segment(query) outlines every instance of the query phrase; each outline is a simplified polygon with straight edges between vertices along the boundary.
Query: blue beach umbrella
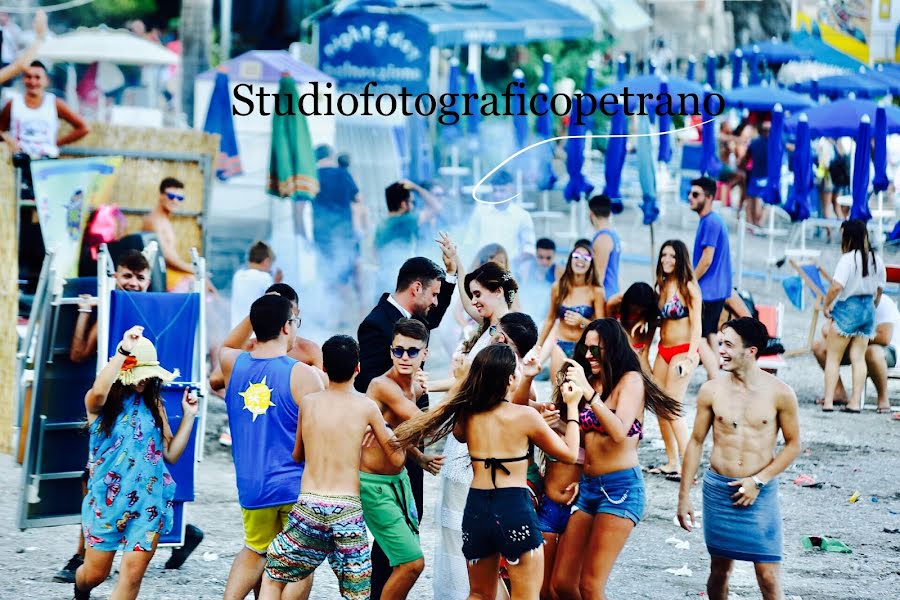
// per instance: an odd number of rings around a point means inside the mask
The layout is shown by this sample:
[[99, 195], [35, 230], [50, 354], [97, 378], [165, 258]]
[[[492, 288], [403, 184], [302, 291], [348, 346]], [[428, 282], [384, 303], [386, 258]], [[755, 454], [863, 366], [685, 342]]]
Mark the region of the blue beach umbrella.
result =
[[[541, 191], [553, 189], [557, 180], [556, 176], [553, 170], [554, 143], [546, 143], [537, 147], [539, 164], [537, 186]], [[536, 102], [537, 115], [536, 122], [536, 134], [541, 139], [547, 139], [552, 137], [552, 117], [550, 111], [550, 99], [549, 90], [545, 84], [541, 83], [538, 87], [538, 96]]]
[[804, 95], [781, 88], [763, 85], [761, 86], [750, 86], [723, 92], [727, 108], [744, 109], [752, 111], [771, 111], [776, 104], [781, 104], [785, 111], [796, 111], [812, 107], [813, 103]]
[[593, 62], [589, 61], [587, 65], [585, 76], [585, 81], [583, 91], [584, 95], [589, 95], [594, 93], [595, 83], [595, 66]]
[[[649, 94], [651, 98], [645, 99], [644, 106], [648, 111], [652, 110], [660, 103], [656, 101], [664, 76], [654, 75], [640, 75], [616, 82], [594, 93], [599, 103], [604, 95], [611, 94], [622, 97], [627, 87], [629, 94], [629, 100], [628, 109], [632, 112], [638, 112], [639, 108], [638, 94]], [[691, 113], [695, 112], [695, 97], [698, 105], [702, 100], [704, 90], [703, 86], [680, 77], [665, 77], [671, 96], [671, 106], [675, 112]], [[684, 102], [681, 101], [681, 94], [685, 95]]]
[[516, 94], [521, 94], [521, 96], [514, 96], [512, 103], [514, 133], [516, 145], [516, 149], [522, 149], [527, 145], [528, 139], [527, 106], [524, 72], [520, 69], [516, 69], [513, 74], [513, 79], [518, 84], [522, 84], [514, 87]]
[[552, 94], [553, 86], [553, 61], [551, 55], [545, 54], [542, 58], [542, 77], [541, 81], [548, 89]]
[[224, 72], [217, 72], [215, 82], [204, 124], [203, 130], [208, 133], [214, 133], [220, 136], [219, 150], [216, 161], [216, 176], [219, 180], [224, 181], [243, 172], [234, 127], [228, 75]]
[[624, 55], [620, 55], [617, 60], [616, 81], [622, 81], [626, 78], [627, 74], [627, 68], [626, 59]]
[[[889, 86], [866, 75], [851, 73], [824, 77], [818, 80], [817, 84], [819, 93], [833, 99], [846, 97], [853, 93], [857, 99], [869, 99], [881, 97], [889, 93]], [[812, 80], [790, 86], [793, 90], [802, 93], [811, 93], [812, 85]]]
[[[608, 140], [604, 166], [605, 184], [603, 193], [611, 199], [612, 212], [616, 214], [621, 213], [624, 207], [621, 201], [620, 185], [622, 172], [624, 165], [627, 148], [627, 137], [612, 137]], [[623, 106], [617, 105], [611, 117], [611, 123], [610, 134], [614, 136], [624, 136], [627, 132], [627, 124]]]
[[[577, 97], [573, 97], [572, 102], [573, 106], [570, 115], [568, 133], [569, 138], [566, 142], [566, 169], [569, 179], [564, 189], [563, 194], [566, 201], [579, 201], [583, 196], [588, 197], [594, 189], [594, 185], [589, 182], [582, 171], [584, 164], [584, 154], [586, 141], [584, 137], [587, 133], [588, 129], [585, 122], [579, 123], [575, 113]], [[583, 106], [583, 113], [587, 112], [587, 106]], [[587, 99], [582, 97], [581, 102], [586, 103]]]
[[874, 174], [872, 184], [874, 193], [882, 192], [888, 189], [890, 183], [886, 172], [887, 162], [887, 150], [886, 146], [887, 130], [887, 121], [886, 112], [884, 107], [878, 107], [876, 110], [873, 134], [874, 142], [873, 152]]
[[858, 132], [855, 139], [856, 146], [853, 169], [852, 190], [852, 202], [850, 214], [850, 219], [860, 219], [868, 222], [872, 217], [868, 207], [868, 195], [870, 163], [871, 122], [867, 114], [860, 119]]
[[[671, 118], [665, 110], [659, 117], [659, 134], [658, 160], [667, 165], [671, 160], [672, 156], [672, 146], [669, 132], [671, 129]], [[669, 93], [668, 82], [664, 80], [660, 84], [659, 93], [664, 96]]]
[[688, 56], [687, 68], [685, 78], [690, 81], [695, 81], [696, 65], [696, 57], [692, 55]]
[[[450, 59], [450, 66], [448, 76], [447, 92], [451, 100], [448, 112], [457, 112], [457, 104], [460, 91], [460, 76], [459, 61], [455, 58]], [[451, 145], [457, 142], [461, 136], [461, 129], [458, 121], [456, 124], [440, 125], [440, 136], [443, 143]]]
[[714, 52], [710, 51], [707, 55], [705, 64], [706, 72], [706, 84], [714, 89], [716, 86], [716, 76], [717, 58]]
[[758, 85], [762, 82], [761, 60], [760, 50], [758, 46], [754, 45], [748, 59], [748, 72], [749, 70], [748, 81], [748, 85]]
[[[716, 123], [713, 115], [702, 109], [701, 116], [703, 122], [701, 134], [702, 138], [701, 143], [701, 173], [712, 178], [716, 178], [721, 170], [722, 166], [718, 156], [718, 150], [716, 140]], [[713, 98], [706, 99], [713, 93], [707, 84], [702, 106], [712, 106], [714, 109], [719, 100]]]
[[[871, 124], [875, 118], [878, 104], [872, 100], [848, 99], [842, 99], [817, 106], [807, 111], [812, 139], [823, 137], [834, 138], [855, 136], [858, 132], [860, 119], [864, 115], [868, 115]], [[885, 106], [886, 122], [887, 134], [900, 133], [900, 108], [893, 106]], [[795, 115], [785, 121], [786, 132], [792, 132], [798, 123]]]
[[818, 103], [820, 99], [819, 83], [817, 78], [813, 78], [810, 82], [810, 87], [808, 93], [812, 101]]
[[469, 106], [471, 114], [466, 117], [466, 128], [469, 140], [469, 148], [476, 152], [480, 147], [480, 125], [481, 121], [480, 104], [480, 97], [478, 88], [478, 84], [475, 71], [471, 68], [467, 70], [466, 85], [466, 93], [470, 96], [474, 94], [474, 97], [470, 97]]
[[794, 176], [794, 182], [784, 208], [794, 222], [800, 222], [810, 217], [810, 204], [809, 197], [814, 185], [811, 151], [811, 141], [808, 120], [805, 114], [800, 114], [798, 122], [795, 143], [795, 149], [792, 159], [792, 169]]
[[763, 199], [767, 204], [781, 205], [781, 170], [784, 151], [783, 143], [784, 115], [783, 109], [780, 104], [776, 104], [771, 115], [771, 127], [767, 142], [767, 181]]
[[741, 87], [741, 78], [743, 58], [743, 52], [739, 49], [734, 51], [732, 58], [732, 82], [731, 86], [733, 90]]
[[641, 209], [643, 214], [643, 223], [650, 226], [657, 219], [659, 212], [657, 205], [656, 172], [655, 163], [652, 150], [652, 141], [648, 134], [650, 133], [650, 121], [649, 116], [638, 116], [638, 133], [642, 135], [636, 139], [636, 151], [638, 162], [638, 172], [642, 195]]
[[781, 65], [793, 61], [814, 59], [814, 53], [810, 50], [801, 48], [789, 43], [782, 42], [776, 39], [750, 44], [741, 47], [744, 53], [748, 54], [752, 52], [754, 48], [758, 48], [760, 56], [770, 65]]

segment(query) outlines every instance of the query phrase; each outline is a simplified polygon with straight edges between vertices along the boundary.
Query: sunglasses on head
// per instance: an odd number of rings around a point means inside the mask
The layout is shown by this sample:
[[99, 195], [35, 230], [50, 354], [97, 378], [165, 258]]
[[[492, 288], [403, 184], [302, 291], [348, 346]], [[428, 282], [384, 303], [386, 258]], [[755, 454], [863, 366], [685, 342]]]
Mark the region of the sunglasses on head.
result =
[[391, 348], [392, 355], [396, 358], [402, 358], [405, 353], [410, 359], [416, 358], [422, 349], [415, 347], [406, 348], [399, 346], [395, 346]]
[[182, 194], [177, 194], [170, 192], [166, 192], [166, 195], [169, 200], [176, 200], [180, 202], [185, 200], [185, 196]]

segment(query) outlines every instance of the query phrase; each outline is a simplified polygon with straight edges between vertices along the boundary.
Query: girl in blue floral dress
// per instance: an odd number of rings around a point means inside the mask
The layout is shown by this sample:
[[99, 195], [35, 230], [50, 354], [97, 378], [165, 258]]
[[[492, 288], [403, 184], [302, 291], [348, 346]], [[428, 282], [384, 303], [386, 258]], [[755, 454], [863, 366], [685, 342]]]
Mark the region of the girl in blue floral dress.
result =
[[86, 545], [84, 564], [76, 571], [75, 600], [89, 599], [91, 590], [108, 578], [116, 551], [122, 547], [124, 551], [119, 578], [110, 599], [136, 599], [146, 569], [154, 553], [160, 535], [168, 532], [172, 527], [175, 484], [165, 464], [177, 462], [187, 446], [197, 411], [197, 398], [186, 391], [182, 403], [184, 417], [176, 434], [172, 434], [160, 394], [161, 385], [178, 376], [160, 367], [153, 344], [142, 336], [143, 327], [135, 326], [125, 333], [116, 353], [101, 371], [85, 398], [90, 435], [88, 491], [82, 505], [82, 522]]

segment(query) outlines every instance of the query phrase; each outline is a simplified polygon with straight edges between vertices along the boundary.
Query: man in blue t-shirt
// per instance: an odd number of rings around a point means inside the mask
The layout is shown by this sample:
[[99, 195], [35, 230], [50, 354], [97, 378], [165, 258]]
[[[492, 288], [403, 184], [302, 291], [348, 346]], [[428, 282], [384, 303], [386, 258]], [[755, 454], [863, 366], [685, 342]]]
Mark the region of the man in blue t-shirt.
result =
[[353, 213], [357, 204], [361, 202], [359, 189], [349, 171], [337, 165], [334, 149], [326, 145], [315, 148], [318, 169], [319, 191], [313, 202], [313, 231], [316, 245], [326, 265], [322, 270], [322, 275], [332, 278], [332, 283], [343, 285], [351, 283], [358, 254], [358, 242], [355, 235]]
[[768, 170], [768, 138], [771, 127], [771, 122], [767, 121], [761, 124], [759, 134], [749, 145], [747, 152], [741, 162], [741, 169], [748, 170], [747, 181], [747, 192], [744, 200], [748, 222], [756, 226], [762, 226], [764, 209], [761, 199], [764, 195], [767, 184]]
[[698, 281], [702, 296], [702, 338], [700, 348], [700, 357], [710, 379], [717, 375], [719, 363], [717, 338], [719, 319], [726, 300], [730, 297], [732, 286], [732, 269], [728, 234], [725, 222], [719, 215], [713, 212], [712, 205], [716, 190], [716, 182], [705, 176], [692, 181], [689, 196], [690, 206], [700, 217], [693, 250], [693, 263], [695, 275]]

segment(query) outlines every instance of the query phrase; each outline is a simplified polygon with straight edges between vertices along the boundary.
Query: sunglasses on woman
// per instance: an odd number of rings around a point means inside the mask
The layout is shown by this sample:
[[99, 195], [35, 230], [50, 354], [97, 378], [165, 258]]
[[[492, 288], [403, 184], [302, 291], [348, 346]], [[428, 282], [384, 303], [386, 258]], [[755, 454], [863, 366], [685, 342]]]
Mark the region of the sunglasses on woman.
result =
[[573, 253], [572, 255], [572, 259], [575, 260], [580, 260], [586, 262], [591, 262], [592, 260], [592, 256], [588, 254], [580, 253]]
[[594, 358], [599, 359], [603, 350], [603, 347], [599, 345], [587, 345], [586, 349]]
[[489, 337], [493, 337], [496, 333], [498, 330], [498, 326], [496, 325], [490, 325], [488, 329], [488, 333]]
[[406, 354], [410, 359], [415, 359], [418, 355], [422, 349], [415, 347], [406, 348], [399, 346], [391, 347], [391, 351], [394, 357], [400, 359]]

